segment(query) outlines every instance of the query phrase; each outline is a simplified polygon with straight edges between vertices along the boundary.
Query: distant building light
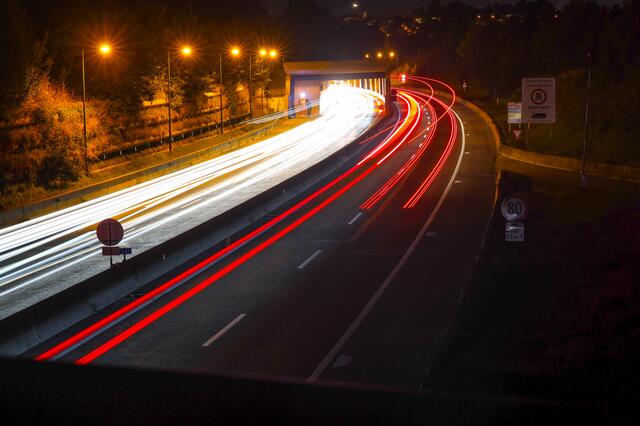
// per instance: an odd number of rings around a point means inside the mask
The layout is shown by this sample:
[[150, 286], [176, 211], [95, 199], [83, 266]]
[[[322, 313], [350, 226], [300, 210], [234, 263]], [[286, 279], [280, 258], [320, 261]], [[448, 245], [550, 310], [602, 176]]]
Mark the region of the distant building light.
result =
[[306, 99], [306, 94], [305, 92], [301, 92], [299, 96], [300, 96], [300, 99]]

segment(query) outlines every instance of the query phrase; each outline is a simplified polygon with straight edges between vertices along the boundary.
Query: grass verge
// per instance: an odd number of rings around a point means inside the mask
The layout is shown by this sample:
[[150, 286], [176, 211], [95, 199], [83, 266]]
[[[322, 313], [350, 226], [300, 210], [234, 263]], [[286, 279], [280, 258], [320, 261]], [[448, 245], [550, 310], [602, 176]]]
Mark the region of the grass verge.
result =
[[633, 400], [640, 396], [640, 387], [634, 379], [640, 371], [640, 186], [636, 184], [592, 178], [586, 191], [578, 189], [578, 176], [507, 160], [499, 160], [499, 166], [504, 170], [500, 185], [502, 195], [515, 189], [527, 196], [531, 214], [526, 220], [526, 242], [507, 244], [504, 240], [504, 220], [497, 210], [477, 270], [449, 339], [449, 344], [442, 354], [427, 381], [427, 386], [440, 389], [505, 394], [516, 396], [615, 404]]

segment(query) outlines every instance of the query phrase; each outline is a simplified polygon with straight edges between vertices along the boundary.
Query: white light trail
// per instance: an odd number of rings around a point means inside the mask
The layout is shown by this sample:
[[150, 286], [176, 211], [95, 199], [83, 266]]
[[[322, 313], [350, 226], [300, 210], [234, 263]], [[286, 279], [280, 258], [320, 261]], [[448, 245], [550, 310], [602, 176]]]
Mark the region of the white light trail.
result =
[[[373, 99], [380, 96], [372, 92], [335, 84], [324, 91], [320, 102], [322, 114], [319, 118], [281, 134], [201, 163], [113, 193], [0, 230], [0, 298], [32, 285], [53, 286], [61, 278], [78, 282], [91, 276], [68, 277], [78, 271], [79, 265], [93, 274], [108, 268], [100, 255], [100, 245], [95, 236], [95, 227], [101, 220], [112, 217], [121, 221], [125, 230], [124, 243], [134, 248], [134, 254], [138, 254], [153, 245], [169, 239], [187, 230], [188, 222], [208, 220], [311, 166], [352, 141], [369, 127], [374, 118]], [[157, 230], [167, 224], [172, 232], [161, 232]]]

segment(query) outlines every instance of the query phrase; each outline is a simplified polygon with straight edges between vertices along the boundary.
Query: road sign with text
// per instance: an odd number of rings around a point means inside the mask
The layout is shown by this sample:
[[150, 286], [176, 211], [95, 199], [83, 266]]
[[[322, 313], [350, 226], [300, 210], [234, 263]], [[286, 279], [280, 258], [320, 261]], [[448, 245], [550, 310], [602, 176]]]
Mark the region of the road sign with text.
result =
[[556, 123], [556, 82], [555, 78], [522, 78], [522, 123]]
[[518, 124], [522, 122], [522, 103], [518, 102], [508, 102], [507, 107], [507, 116], [509, 124]]
[[501, 206], [501, 212], [503, 216], [507, 221], [512, 223], [519, 222], [527, 218], [528, 213], [528, 209], [526, 203], [522, 199], [518, 197], [511, 196], [503, 199]]

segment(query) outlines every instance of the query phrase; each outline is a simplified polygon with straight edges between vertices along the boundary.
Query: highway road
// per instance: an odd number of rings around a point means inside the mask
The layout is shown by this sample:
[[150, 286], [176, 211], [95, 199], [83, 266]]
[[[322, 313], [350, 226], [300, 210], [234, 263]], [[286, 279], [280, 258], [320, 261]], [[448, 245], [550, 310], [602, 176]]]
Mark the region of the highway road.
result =
[[77, 363], [192, 371], [207, 373], [302, 379], [311, 383], [339, 381], [419, 388], [443, 342], [473, 272], [493, 209], [496, 185], [494, 169], [495, 150], [490, 130], [477, 114], [445, 97], [434, 96], [433, 85], [443, 90], [451, 89], [431, 79], [413, 79], [418, 90], [400, 90], [398, 102], [402, 118], [397, 126], [363, 144], [362, 155], [270, 215], [192, 262], [143, 287], [134, 300], [123, 300], [24, 354], [42, 360], [60, 360]]
[[101, 256], [100, 245], [95, 236], [97, 222], [107, 218], [117, 218], [124, 224], [125, 236], [121, 246], [132, 248], [134, 256], [213, 218], [306, 169], [353, 141], [371, 125], [376, 116], [373, 105], [376, 94], [359, 89], [335, 85], [325, 91], [321, 103], [323, 116], [290, 131], [198, 164], [129, 188], [0, 230], [0, 320], [109, 268], [109, 261]]

